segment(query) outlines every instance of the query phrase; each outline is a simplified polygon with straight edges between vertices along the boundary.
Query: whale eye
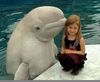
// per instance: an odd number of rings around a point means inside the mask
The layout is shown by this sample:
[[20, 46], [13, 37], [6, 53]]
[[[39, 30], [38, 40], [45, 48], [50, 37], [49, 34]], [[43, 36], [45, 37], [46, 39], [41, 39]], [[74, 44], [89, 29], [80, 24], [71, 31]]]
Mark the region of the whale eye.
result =
[[36, 30], [40, 30], [40, 27], [36, 27], [35, 26]]
[[35, 32], [39, 32], [37, 31], [41, 30], [41, 26], [40, 25], [36, 25], [32, 27], [32, 31]]

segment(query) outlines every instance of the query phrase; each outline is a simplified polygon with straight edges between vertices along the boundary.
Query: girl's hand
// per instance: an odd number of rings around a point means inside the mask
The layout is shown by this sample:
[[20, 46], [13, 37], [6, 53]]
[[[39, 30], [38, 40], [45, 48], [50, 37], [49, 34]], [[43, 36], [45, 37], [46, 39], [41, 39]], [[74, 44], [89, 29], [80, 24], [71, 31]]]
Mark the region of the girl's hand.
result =
[[72, 50], [67, 49], [66, 48], [65, 53], [68, 54], [72, 53]]
[[64, 54], [65, 54], [65, 50], [62, 50], [61, 53]]

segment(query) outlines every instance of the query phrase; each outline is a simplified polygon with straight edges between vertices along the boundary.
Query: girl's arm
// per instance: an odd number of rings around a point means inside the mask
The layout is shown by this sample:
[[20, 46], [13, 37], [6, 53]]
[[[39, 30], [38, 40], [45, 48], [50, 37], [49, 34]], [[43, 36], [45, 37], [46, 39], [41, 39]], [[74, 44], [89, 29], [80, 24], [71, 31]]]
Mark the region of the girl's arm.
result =
[[65, 52], [65, 41], [64, 40], [66, 35], [64, 34], [63, 33], [62, 40], [61, 52], [63, 55]]
[[80, 55], [84, 55], [85, 53], [85, 41], [83, 37], [80, 39], [80, 46], [81, 50], [79, 51], [75, 51], [67, 49], [66, 48], [66, 52], [67, 54], [71, 53]]

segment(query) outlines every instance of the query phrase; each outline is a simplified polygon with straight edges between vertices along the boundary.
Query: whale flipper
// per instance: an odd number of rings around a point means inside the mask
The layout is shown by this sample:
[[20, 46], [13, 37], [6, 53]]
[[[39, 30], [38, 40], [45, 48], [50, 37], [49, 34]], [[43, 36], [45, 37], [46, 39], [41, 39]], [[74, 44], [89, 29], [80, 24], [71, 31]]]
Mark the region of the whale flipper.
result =
[[29, 75], [28, 72], [28, 64], [22, 63], [21, 64], [15, 74], [14, 80], [25, 80], [26, 79], [27, 80]]

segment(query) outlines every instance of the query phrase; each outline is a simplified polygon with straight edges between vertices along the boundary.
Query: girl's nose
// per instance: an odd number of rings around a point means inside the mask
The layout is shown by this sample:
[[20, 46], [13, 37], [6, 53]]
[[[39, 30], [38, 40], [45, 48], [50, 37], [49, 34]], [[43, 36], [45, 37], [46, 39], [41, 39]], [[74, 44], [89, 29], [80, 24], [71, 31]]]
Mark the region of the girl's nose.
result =
[[74, 29], [71, 29], [72, 32], [74, 32]]

